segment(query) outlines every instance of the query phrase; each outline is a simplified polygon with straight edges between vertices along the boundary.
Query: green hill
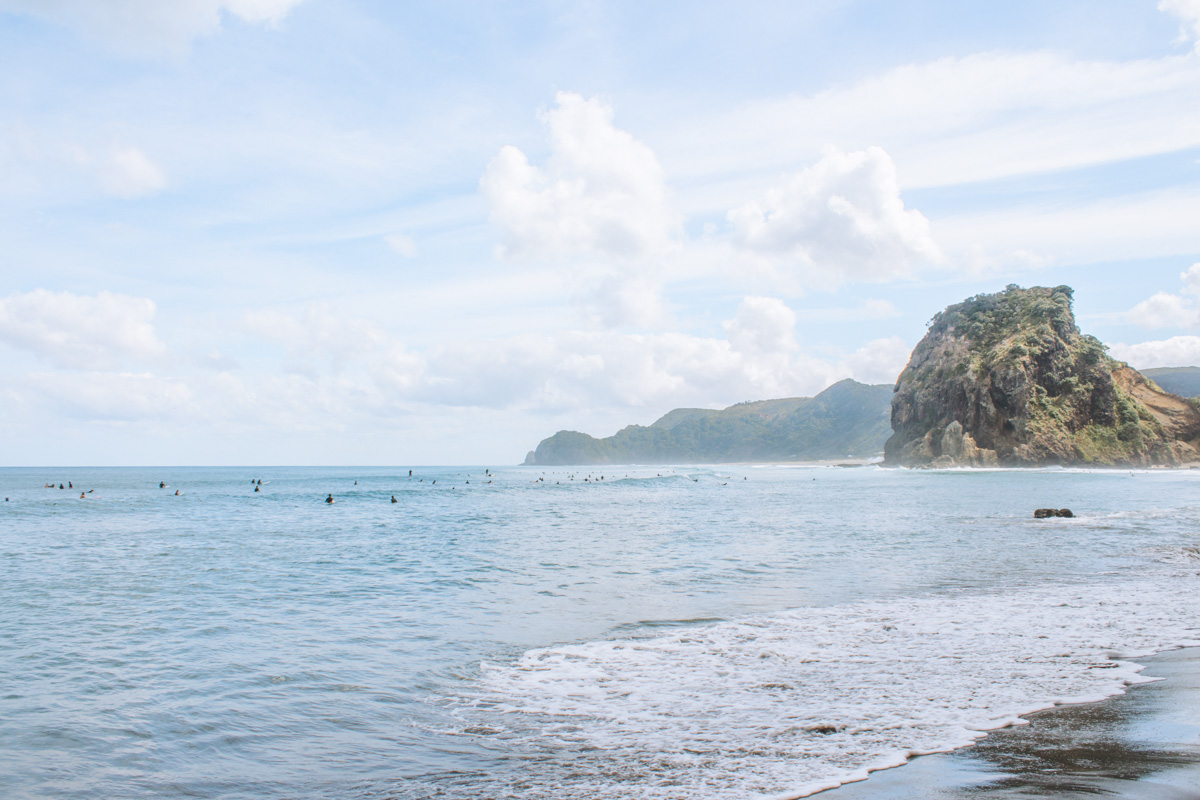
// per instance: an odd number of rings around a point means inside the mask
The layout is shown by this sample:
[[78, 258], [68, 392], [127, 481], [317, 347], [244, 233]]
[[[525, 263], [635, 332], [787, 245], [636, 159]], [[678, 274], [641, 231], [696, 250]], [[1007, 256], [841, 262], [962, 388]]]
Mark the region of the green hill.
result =
[[1152, 380], [1165, 391], [1187, 398], [1200, 397], [1200, 367], [1190, 366], [1186, 367], [1140, 369], [1141, 373]]
[[562, 431], [541, 442], [526, 458], [525, 464], [552, 465], [715, 463], [745, 461], [796, 461], [880, 455], [891, 430], [888, 422], [892, 385], [867, 385], [845, 379], [812, 398], [791, 398], [741, 403], [722, 410], [696, 409], [674, 409], [649, 426], [632, 425], [602, 440], [575, 431]]

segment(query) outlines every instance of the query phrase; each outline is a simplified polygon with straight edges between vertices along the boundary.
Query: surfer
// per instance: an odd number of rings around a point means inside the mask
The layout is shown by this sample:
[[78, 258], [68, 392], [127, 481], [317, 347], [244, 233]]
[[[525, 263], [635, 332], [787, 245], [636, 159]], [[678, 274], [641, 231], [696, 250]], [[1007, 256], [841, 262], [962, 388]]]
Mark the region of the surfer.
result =
[[257, 485], [255, 485], [254, 492], [256, 492], [256, 493], [260, 491], [260, 487]]
[[177, 489], [175, 493], [175, 496], [180, 496], [180, 490]]
[[398, 502], [395, 496], [393, 495], [391, 496], [391, 500], [390, 502], [394, 504]]
[[335, 502], [333, 498], [331, 492], [327, 497], [325, 501], [326, 504], [332, 504]]
[[165, 488], [166, 488], [165, 482], [160, 481], [159, 487], [160, 489]]

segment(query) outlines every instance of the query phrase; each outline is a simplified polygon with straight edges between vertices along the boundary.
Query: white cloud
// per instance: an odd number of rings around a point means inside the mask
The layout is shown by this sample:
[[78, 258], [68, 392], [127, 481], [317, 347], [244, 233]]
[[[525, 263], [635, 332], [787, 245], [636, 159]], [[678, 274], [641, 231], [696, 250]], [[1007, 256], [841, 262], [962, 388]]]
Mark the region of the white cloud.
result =
[[405, 258], [413, 258], [416, 254], [416, 246], [414, 240], [406, 234], [396, 232], [383, 237], [385, 242], [392, 251]]
[[387, 337], [378, 327], [368, 321], [337, 316], [326, 303], [310, 303], [298, 317], [273, 309], [251, 311], [244, 314], [242, 322], [244, 328], [253, 335], [284, 345], [289, 358], [300, 368], [312, 370], [318, 360], [329, 359], [335, 371], [342, 371], [353, 358], [373, 352], [387, 341]]
[[1159, 367], [1200, 366], [1200, 337], [1192, 335], [1170, 337], [1165, 340], [1145, 342], [1131, 345], [1116, 343], [1109, 345], [1110, 353], [1116, 358], [1127, 362], [1136, 368], [1142, 369]]
[[863, 151], [844, 153], [830, 149], [818, 163], [801, 171], [785, 187], [769, 192], [764, 203], [754, 202], [728, 212], [727, 217], [734, 227], [734, 242], [749, 252], [797, 263], [815, 280], [830, 286], [846, 280], [883, 281], [911, 275], [916, 264], [940, 260], [941, 253], [930, 232], [929, 221], [918, 211], [905, 209], [894, 164], [888, 154], [876, 146]]
[[104, 292], [91, 297], [39, 289], [31, 292], [14, 294], [0, 300], [0, 340], [16, 347], [28, 350], [60, 366], [79, 369], [100, 370], [114, 368], [126, 359], [155, 359], [165, 355], [168, 349], [156, 336], [152, 322], [156, 308], [152, 300]]
[[858, 381], [871, 384], [886, 383], [894, 383], [910, 358], [912, 347], [897, 336], [872, 340], [846, 358], [845, 363], [851, 375]]
[[1123, 315], [1125, 321], [1147, 328], [1194, 327], [1200, 323], [1200, 308], [1197, 304], [1197, 299], [1200, 295], [1200, 262], [1191, 266], [1187, 271], [1180, 273], [1180, 278], [1184, 285], [1180, 293], [1176, 294], [1160, 291], [1148, 299], [1139, 303]]
[[25, 377], [24, 384], [35, 393], [54, 405], [59, 412], [74, 419], [125, 422], [141, 422], [185, 415], [191, 409], [192, 392], [182, 381], [158, 377], [148, 374], [114, 373], [40, 373]]
[[907, 360], [909, 348], [898, 338], [877, 340], [844, 357], [818, 358], [806, 353], [794, 337], [795, 312], [777, 298], [747, 297], [726, 325], [726, 339], [677, 333], [632, 334], [613, 331], [567, 331], [556, 334], [453, 343], [428, 354], [417, 354], [397, 345], [372, 362], [372, 379], [395, 403], [402, 400], [436, 405], [537, 411], [543, 413], [584, 410], [649, 408], [664, 411], [673, 407], [726, 405], [743, 400], [815, 394], [841, 378], [851, 377], [870, 382], [892, 382]]
[[610, 272], [593, 279], [587, 280], [583, 289], [573, 299], [591, 322], [607, 328], [653, 328], [666, 324], [667, 314], [663, 306], [660, 285], [648, 275], [628, 272]]
[[123, 198], [134, 198], [154, 194], [165, 187], [166, 179], [162, 170], [139, 149], [127, 146], [114, 148], [104, 160], [97, 165], [96, 173], [101, 185], [108, 194]]
[[57, 24], [67, 25], [120, 51], [140, 55], [183, 55], [193, 39], [220, 31], [223, 13], [247, 22], [278, 25], [301, 0], [130, 0], [0, 0], [0, 10], [37, 16]]
[[525, 154], [514, 146], [504, 146], [488, 166], [479, 183], [489, 205], [490, 218], [503, 234], [496, 253], [503, 257], [557, 257], [580, 254], [627, 258], [642, 256], [669, 247], [681, 224], [669, 201], [662, 168], [652, 150], [612, 124], [613, 109], [596, 98], [586, 99], [575, 93], [558, 92], [557, 107], [539, 115], [548, 132], [552, 152], [543, 168], [531, 164]]
[[779, 299], [767, 297], [746, 297], [739, 306], [735, 318], [725, 325], [730, 346], [736, 351], [750, 355], [771, 355], [786, 354], [797, 350], [799, 346], [795, 336], [796, 314]]
[[898, 163], [906, 189], [947, 186], [1096, 165], [1155, 154], [1181, 151], [1200, 145], [1200, 60], [1178, 57], [1121, 61], [1081, 61], [1050, 51], [1024, 53], [990, 52], [899, 66], [856, 83], [812, 94], [752, 100], [735, 109], [723, 108], [709, 116], [668, 122], [653, 134], [672, 179], [686, 182], [695, 189], [679, 196], [687, 213], [717, 211], [733, 190], [744, 192], [797, 163], [806, 163], [830, 143], [847, 150], [879, 145]]
[[1158, 292], [1150, 298], [1139, 303], [1124, 315], [1126, 320], [1145, 328], [1190, 327], [1197, 322], [1198, 313], [1192, 300], [1177, 295], [1164, 292]]
[[1160, 0], [1157, 9], [1169, 13], [1179, 19], [1181, 28], [1181, 37], [1182, 41], [1195, 40], [1195, 51], [1200, 54], [1200, 0]]

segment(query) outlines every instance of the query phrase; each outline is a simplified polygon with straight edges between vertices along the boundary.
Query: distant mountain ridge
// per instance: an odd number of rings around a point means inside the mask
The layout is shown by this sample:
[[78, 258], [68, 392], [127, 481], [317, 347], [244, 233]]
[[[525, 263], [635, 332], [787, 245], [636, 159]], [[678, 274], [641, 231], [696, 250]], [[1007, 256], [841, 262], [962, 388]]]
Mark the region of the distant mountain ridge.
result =
[[883, 446], [891, 432], [890, 415], [891, 384], [867, 385], [848, 379], [835, 384], [812, 398], [789, 398], [741, 403], [722, 410], [687, 408], [674, 409], [649, 426], [631, 425], [603, 440], [576, 431], [561, 431], [545, 439], [526, 457], [525, 465], [569, 465], [714, 463], [748, 461], [796, 461], [870, 457], [882, 454]]
[[1200, 397], [1200, 367], [1192, 366], [1179, 367], [1143, 369], [1139, 370], [1143, 375], [1152, 380], [1165, 391], [1187, 398]]

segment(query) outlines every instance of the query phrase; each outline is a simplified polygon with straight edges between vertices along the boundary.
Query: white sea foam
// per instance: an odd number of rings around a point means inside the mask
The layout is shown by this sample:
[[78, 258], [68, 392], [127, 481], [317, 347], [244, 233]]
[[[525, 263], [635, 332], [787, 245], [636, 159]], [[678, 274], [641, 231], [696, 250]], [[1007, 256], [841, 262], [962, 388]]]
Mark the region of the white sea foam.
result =
[[1018, 716], [1058, 704], [1094, 701], [1119, 692], [1138, 679], [1140, 667], [1126, 659], [1176, 646], [1200, 645], [1200, 594], [1195, 561], [1188, 552], [1170, 560], [1152, 575], [1091, 585], [1049, 586], [1003, 593], [960, 593], [797, 610], [785, 614], [693, 627], [654, 638], [601, 641], [529, 651], [513, 664], [484, 664], [482, 705], [503, 736], [548, 769], [518, 793], [524, 797], [578, 795], [592, 797], [694, 798], [799, 797], [866, 776], [867, 771], [900, 764], [913, 755], [949, 750], [969, 744], [989, 730], [1019, 722]]

